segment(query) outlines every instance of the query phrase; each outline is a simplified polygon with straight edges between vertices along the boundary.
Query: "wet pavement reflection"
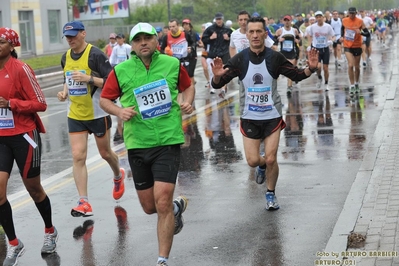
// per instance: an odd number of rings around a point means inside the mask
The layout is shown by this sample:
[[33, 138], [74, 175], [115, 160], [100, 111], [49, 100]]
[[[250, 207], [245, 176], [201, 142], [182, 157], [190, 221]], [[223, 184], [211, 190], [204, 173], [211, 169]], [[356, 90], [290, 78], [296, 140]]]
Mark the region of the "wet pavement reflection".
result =
[[[274, 213], [265, 211], [264, 187], [256, 184], [253, 177], [255, 171], [246, 165], [239, 123], [238, 85], [236, 79], [232, 81], [224, 97], [207, 92], [200, 61], [196, 70], [196, 113], [183, 117], [184, 143], [181, 150], [181, 166], [175, 194], [186, 194], [190, 203], [184, 218], [186, 222], [184, 229], [174, 240], [169, 265], [251, 265], [255, 266], [312, 265], [317, 251], [323, 250], [365, 154], [385, 103], [392, 69], [393, 49], [385, 49], [375, 43], [371, 65], [361, 69], [361, 92], [353, 98], [349, 96], [347, 70], [344, 66], [338, 70], [330, 63], [330, 92], [315, 89], [317, 77], [313, 76], [299, 83], [290, 96], [286, 95], [286, 78], [279, 77], [278, 86], [283, 102], [283, 114], [287, 127], [282, 131], [278, 156], [280, 175], [276, 191], [282, 208]], [[27, 251], [20, 260], [20, 265], [154, 265], [157, 257], [156, 217], [145, 215], [140, 207], [129, 170], [125, 196], [116, 203], [111, 196], [112, 184], [110, 176], [111, 172], [99, 157], [93, 138], [89, 136], [89, 151], [88, 158], [90, 195], [95, 215], [90, 219], [77, 219], [69, 215], [70, 208], [75, 204], [77, 194], [70, 170], [72, 165], [66, 121], [66, 104], [60, 103], [53, 97], [47, 97], [48, 109], [42, 116], [48, 132], [42, 136], [43, 145], [42, 176], [53, 205], [55, 225], [60, 233], [58, 253], [42, 258], [38, 256], [42, 237], [41, 231], [42, 223], [31, 202], [15, 197], [14, 205], [18, 205], [14, 213], [18, 234], [24, 241]], [[124, 142], [114, 142], [113, 145], [119, 156], [122, 167], [129, 169]], [[20, 191], [23, 186], [15, 168], [9, 186], [9, 195]], [[5, 257], [6, 247], [3, 241], [0, 245], [0, 260]], [[388, 45], [396, 48], [397, 38], [391, 38]], [[113, 135], [116, 123], [114, 118]]]

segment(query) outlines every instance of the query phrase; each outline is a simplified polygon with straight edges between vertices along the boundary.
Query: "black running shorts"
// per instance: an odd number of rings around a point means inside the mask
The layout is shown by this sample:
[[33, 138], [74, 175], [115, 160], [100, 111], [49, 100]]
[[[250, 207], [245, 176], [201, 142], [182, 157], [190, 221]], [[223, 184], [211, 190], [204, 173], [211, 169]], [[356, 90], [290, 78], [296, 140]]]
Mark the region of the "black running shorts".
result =
[[151, 148], [139, 149], [128, 149], [128, 158], [134, 181], [136, 190], [144, 190], [153, 187], [155, 181], [157, 181], [176, 184], [176, 181], [180, 163], [180, 143], [175, 145], [163, 146]]
[[84, 132], [89, 132], [89, 134], [93, 134], [97, 137], [103, 137], [106, 133], [108, 129], [112, 127], [112, 121], [110, 116], [109, 115], [104, 117], [92, 120], [85, 121], [77, 120], [70, 118], [68, 118], [68, 124], [69, 132], [70, 134]]
[[323, 65], [327, 65], [329, 64], [330, 54], [329, 47], [324, 47], [326, 48], [316, 48], [319, 52], [319, 60], [317, 61], [322, 62]]
[[197, 58], [190, 58], [188, 62], [189, 62], [189, 65], [186, 66], [186, 69], [190, 78], [193, 77], [194, 77], [195, 70], [197, 62]]
[[[35, 177], [40, 175], [41, 167], [41, 154], [42, 146], [40, 134], [38, 133], [37, 129], [26, 133], [13, 136], [6, 136], [0, 137], [0, 171], [10, 174], [12, 170], [14, 161], [15, 160], [19, 169], [20, 175], [24, 178], [30, 178]], [[29, 139], [37, 145], [35, 149], [30, 143], [29, 143], [27, 139]]]
[[249, 138], [254, 139], [259, 139], [263, 140], [269, 136], [274, 132], [280, 128], [281, 130], [285, 128], [287, 126], [281, 116], [278, 118], [267, 120], [257, 120], [241, 119], [240, 124], [240, 130], [243, 135]]
[[361, 56], [362, 52], [362, 48], [350, 48], [344, 47], [344, 52], [348, 52], [354, 55], [355, 56]]

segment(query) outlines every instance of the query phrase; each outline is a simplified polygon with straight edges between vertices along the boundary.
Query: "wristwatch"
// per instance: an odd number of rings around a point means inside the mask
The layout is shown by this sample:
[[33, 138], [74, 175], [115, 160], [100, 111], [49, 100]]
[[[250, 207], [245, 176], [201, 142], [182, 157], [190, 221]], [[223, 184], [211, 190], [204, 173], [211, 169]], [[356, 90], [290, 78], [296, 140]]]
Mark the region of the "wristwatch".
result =
[[308, 68], [311, 73], [315, 73], [318, 69], [317, 67], [313, 69], [312, 70], [309, 66]]
[[94, 81], [93, 76], [90, 76], [90, 78], [88, 82], [89, 85], [94, 85]]

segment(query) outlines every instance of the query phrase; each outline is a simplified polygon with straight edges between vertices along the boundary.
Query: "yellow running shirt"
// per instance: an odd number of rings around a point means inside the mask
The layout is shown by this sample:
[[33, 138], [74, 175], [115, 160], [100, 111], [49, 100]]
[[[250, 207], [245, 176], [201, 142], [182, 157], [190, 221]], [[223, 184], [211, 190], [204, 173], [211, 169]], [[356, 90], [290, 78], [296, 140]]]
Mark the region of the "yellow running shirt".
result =
[[92, 72], [88, 64], [90, 51], [93, 45], [88, 44], [80, 59], [74, 60], [71, 56], [71, 49], [68, 50], [66, 54], [66, 58], [64, 70], [64, 74], [66, 85], [68, 89], [68, 117], [77, 120], [87, 121], [107, 116], [108, 114], [100, 108], [99, 101], [100, 99], [101, 89], [98, 87], [93, 95], [94, 86], [90, 85], [85, 82], [77, 82], [72, 79], [72, 73], [75, 71], [79, 71], [88, 75], [92, 75]]

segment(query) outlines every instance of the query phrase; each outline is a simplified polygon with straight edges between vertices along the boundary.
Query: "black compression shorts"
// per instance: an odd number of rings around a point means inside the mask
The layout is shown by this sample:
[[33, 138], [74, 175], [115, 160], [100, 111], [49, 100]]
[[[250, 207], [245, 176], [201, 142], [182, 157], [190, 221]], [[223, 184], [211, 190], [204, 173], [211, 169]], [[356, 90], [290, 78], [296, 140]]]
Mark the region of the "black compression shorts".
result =
[[[41, 154], [42, 146], [40, 134], [38, 133], [37, 129], [23, 134], [12, 136], [4, 136], [0, 138], [0, 171], [10, 174], [12, 170], [14, 161], [15, 160], [19, 169], [20, 175], [24, 178], [30, 178], [35, 177], [40, 175], [41, 167]], [[29, 139], [32, 143], [28, 143]], [[33, 147], [34, 144], [37, 147]]]

